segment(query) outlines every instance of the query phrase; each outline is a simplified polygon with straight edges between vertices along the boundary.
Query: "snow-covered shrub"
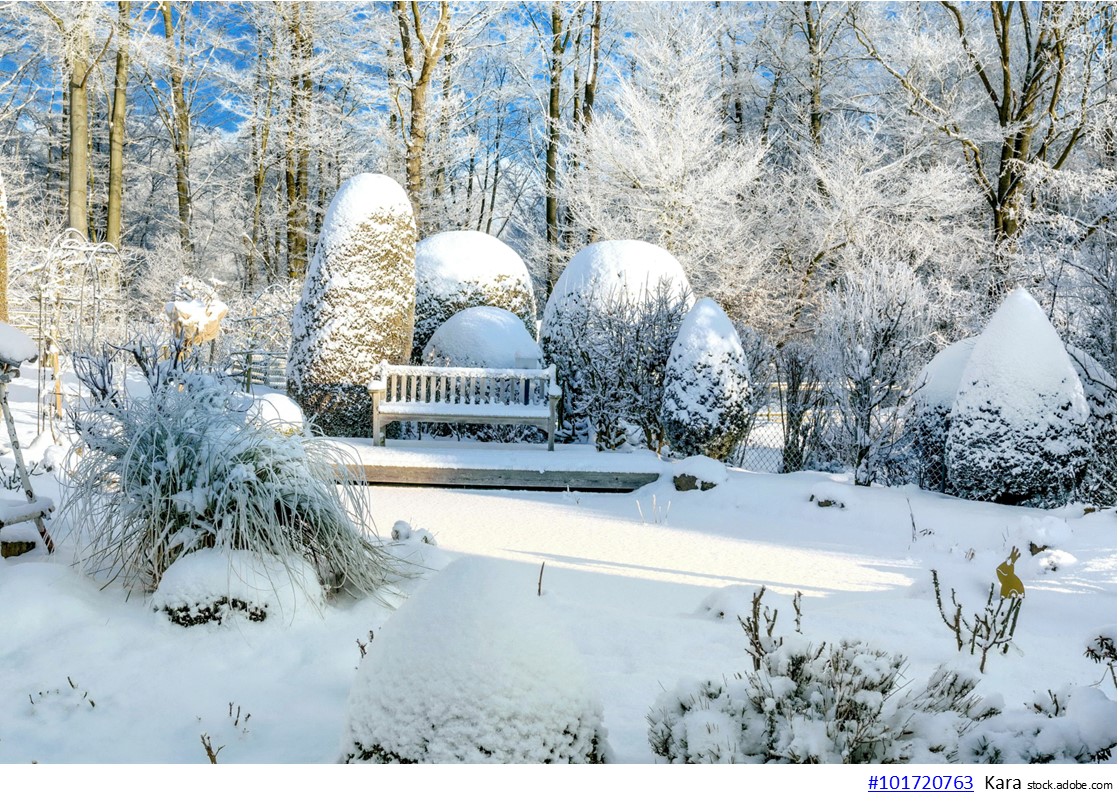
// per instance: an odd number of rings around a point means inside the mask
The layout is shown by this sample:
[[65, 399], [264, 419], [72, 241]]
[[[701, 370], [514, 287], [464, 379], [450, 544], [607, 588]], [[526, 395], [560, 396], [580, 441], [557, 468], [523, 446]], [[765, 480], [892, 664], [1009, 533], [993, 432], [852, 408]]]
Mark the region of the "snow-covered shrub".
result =
[[859, 641], [814, 645], [793, 634], [773, 650], [761, 655], [761, 668], [727, 679], [685, 682], [661, 695], [649, 715], [649, 740], [655, 754], [677, 763], [829, 763], [944, 762], [956, 748], [956, 742], [978, 719], [991, 715], [973, 692], [979, 679], [960, 671], [937, 668], [923, 687], [910, 688], [903, 677], [904, 655], [877, 650]]
[[964, 370], [975, 343], [975, 338], [967, 338], [949, 345], [938, 353], [919, 373], [907, 415], [907, 427], [913, 435], [916, 480], [921, 488], [947, 492], [947, 469], [945, 465], [945, 443], [947, 436], [948, 420]]
[[416, 299], [413, 347], [413, 360], [420, 360], [431, 337], [442, 324], [459, 311], [480, 306], [496, 307], [512, 312], [534, 336], [536, 325], [536, 307], [531, 278], [524, 263], [514, 250], [495, 237], [479, 231], [469, 230], [437, 233], [417, 243], [415, 255]]
[[1009, 294], [977, 339], [966, 365], [950, 416], [945, 454], [949, 481], [954, 493], [968, 499], [1051, 507], [1069, 502], [1084, 474], [1089, 453], [1089, 410], [1082, 385], [1064, 347], [1044, 312], [1026, 290], [1018, 289]]
[[382, 361], [407, 364], [411, 356], [415, 293], [414, 255], [416, 230], [411, 205], [403, 189], [391, 178], [378, 174], [361, 174], [344, 182], [326, 212], [320, 238], [293, 316], [291, 351], [287, 367], [288, 391], [319, 430], [326, 435], [371, 436], [371, 402], [366, 386], [374, 367]]
[[750, 379], [746, 356], [736, 330], [719, 305], [713, 299], [705, 298], [698, 301], [684, 318], [668, 357], [665, 373], [661, 420], [668, 442], [674, 453], [684, 456], [702, 454], [720, 460], [726, 459], [745, 432]]
[[962, 762], [997, 764], [1054, 763], [1089, 763], [1109, 760], [1117, 743], [1115, 712], [1117, 703], [1096, 687], [1068, 687], [1040, 694], [1022, 710], [1004, 712], [995, 716], [961, 739], [957, 759]]
[[665, 366], [683, 317], [694, 302], [688, 281], [678, 261], [662, 248], [638, 241], [606, 241], [589, 245], [576, 254], [556, 284], [546, 306], [541, 327], [541, 343], [547, 363], [555, 363], [564, 394], [560, 409], [566, 426], [575, 432], [590, 430], [599, 449], [621, 446], [630, 427], [640, 429], [647, 447], [658, 448], [664, 437], [660, 420]]
[[147, 383], [140, 389], [115, 384], [109, 357], [75, 361], [83, 382], [89, 386], [95, 401], [73, 414], [78, 439], [71, 473], [64, 491], [62, 514], [81, 526], [88, 539], [82, 550], [86, 569], [152, 591], [175, 560], [201, 548], [251, 551], [264, 559], [274, 557], [293, 568], [309, 562], [325, 588], [372, 592], [384, 582], [390, 561], [366, 529], [371, 520], [361, 488], [347, 483], [343, 468], [354, 461], [327, 442], [298, 435], [285, 436], [268, 424], [250, 416], [244, 403], [218, 376], [190, 370], [175, 347], [166, 350], [170, 360], [161, 360], [159, 346], [132, 348]]
[[1089, 409], [1091, 444], [1091, 457], [1080, 487], [1080, 492], [1085, 500], [1098, 506], [1108, 507], [1116, 505], [1117, 475], [1116, 378], [1088, 353], [1069, 344], [1067, 351], [1084, 389]]
[[795, 341], [789, 341], [776, 351], [775, 362], [778, 385], [779, 402], [782, 410], [782, 471], [787, 473], [800, 471], [812, 467], [820, 449], [825, 421], [825, 401], [821, 382], [818, 356], [810, 345]]
[[735, 321], [734, 324], [739, 336], [745, 355], [750, 382], [746, 397], [746, 411], [743, 423], [743, 432], [736, 451], [732, 454], [731, 463], [735, 466], [743, 466], [747, 453], [749, 439], [760, 412], [772, 403], [772, 386], [775, 379], [776, 348], [762, 333], [740, 321]]
[[839, 417], [840, 454], [854, 471], [855, 483], [866, 486], [881, 478], [883, 466], [900, 434], [900, 411], [918, 363], [920, 348], [927, 335], [927, 295], [913, 269], [904, 263], [888, 264], [873, 262], [859, 270], [848, 271], [826, 299], [819, 332], [822, 374]]
[[578, 652], [549, 609], [547, 597], [537, 596], [536, 568], [525, 565], [506, 566], [494, 560], [464, 557], [443, 569], [392, 615], [371, 644], [350, 693], [342, 752], [345, 762], [363, 761], [413, 763], [563, 763], [602, 762], [608, 753], [600, 706], [592, 695]]
[[423, 351], [423, 365], [494, 368], [541, 368], [542, 352], [520, 318], [505, 309], [489, 306], [480, 306], [461, 310], [452, 315], [435, 330]]
[[164, 573], [151, 600], [152, 609], [165, 615], [174, 623], [184, 626], [228, 622], [237, 618], [259, 623], [271, 617], [289, 621], [299, 613], [321, 611], [324, 603], [324, 593], [314, 568], [304, 559], [294, 554], [284, 558], [241, 550], [200, 549], [179, 557]]

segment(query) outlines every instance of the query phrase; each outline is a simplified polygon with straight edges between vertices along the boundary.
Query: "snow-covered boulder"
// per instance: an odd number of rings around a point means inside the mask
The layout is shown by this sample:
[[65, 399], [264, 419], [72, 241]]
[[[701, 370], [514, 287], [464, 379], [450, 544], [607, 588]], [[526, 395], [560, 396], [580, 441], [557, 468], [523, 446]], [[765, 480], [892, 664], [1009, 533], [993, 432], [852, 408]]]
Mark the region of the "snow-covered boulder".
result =
[[1089, 409], [1081, 382], [1060, 339], [1038, 304], [1023, 288], [1010, 292], [976, 341], [964, 371], [949, 418], [946, 451], [948, 478], [954, 492], [961, 497], [1005, 503], [1051, 506], [1068, 502], [1083, 475], [1089, 454]]
[[413, 349], [413, 357], [418, 360], [425, 346], [438, 328], [458, 311], [480, 306], [492, 306], [510, 311], [518, 317], [529, 332], [535, 334], [536, 322], [536, 308], [531, 277], [523, 261], [512, 248], [496, 238], [483, 232], [470, 230], [437, 233], [417, 243], [415, 258], [416, 278], [416, 304]]
[[326, 213], [318, 244], [294, 313], [287, 381], [289, 393], [318, 428], [326, 435], [371, 436], [371, 404], [366, 385], [375, 365], [381, 362], [407, 363], [411, 354], [415, 296], [414, 258], [416, 229], [411, 205], [404, 190], [391, 178], [378, 174], [361, 174], [346, 181], [338, 191]]
[[437, 328], [423, 351], [424, 365], [494, 368], [541, 368], [542, 352], [520, 318], [508, 310], [490, 306], [481, 306], [461, 310], [450, 317]]
[[607, 754], [601, 707], [592, 694], [580, 655], [549, 609], [548, 599], [537, 595], [536, 568], [471, 557], [460, 559], [441, 571], [395, 612], [376, 636], [360, 666], [349, 697], [342, 753], [347, 762], [499, 763], [602, 762]]
[[735, 328], [720, 306], [713, 299], [705, 298], [698, 301], [685, 317], [670, 352], [666, 367], [661, 417], [669, 445], [677, 455], [704, 455], [724, 461], [743, 432], [748, 411], [750, 379], [748, 361]]
[[964, 370], [975, 344], [975, 338], [967, 338], [949, 345], [938, 352], [919, 374], [911, 400], [907, 419], [913, 434], [918, 484], [923, 488], [938, 491], [947, 491], [947, 472], [944, 453], [948, 427], [948, 418], [953, 406]]
[[289, 622], [298, 616], [321, 613], [325, 603], [325, 595], [314, 568], [303, 559], [292, 555], [283, 558], [244, 550], [200, 549], [180, 557], [165, 571], [151, 601], [152, 608], [180, 626], [192, 626], [208, 623], [225, 624], [237, 620], [255, 622], [270, 620]]

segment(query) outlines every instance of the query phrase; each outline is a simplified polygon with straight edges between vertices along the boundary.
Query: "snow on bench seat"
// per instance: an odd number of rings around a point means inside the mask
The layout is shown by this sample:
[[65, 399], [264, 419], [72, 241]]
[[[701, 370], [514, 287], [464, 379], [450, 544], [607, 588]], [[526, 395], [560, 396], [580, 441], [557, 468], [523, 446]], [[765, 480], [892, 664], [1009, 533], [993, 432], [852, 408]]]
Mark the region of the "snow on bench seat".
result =
[[501, 369], [493, 368], [404, 366], [381, 363], [368, 385], [372, 400], [374, 441], [383, 446], [383, 426], [392, 421], [415, 421], [453, 423], [535, 425], [547, 431], [549, 450], [553, 450], [557, 403], [561, 392], [556, 382], [554, 365], [544, 369]]

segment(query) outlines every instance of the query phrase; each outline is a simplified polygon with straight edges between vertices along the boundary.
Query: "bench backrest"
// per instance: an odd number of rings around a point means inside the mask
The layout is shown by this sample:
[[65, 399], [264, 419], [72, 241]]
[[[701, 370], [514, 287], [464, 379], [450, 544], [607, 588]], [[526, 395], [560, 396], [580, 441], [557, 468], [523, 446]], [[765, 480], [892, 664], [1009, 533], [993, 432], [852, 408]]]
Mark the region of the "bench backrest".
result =
[[395, 365], [383, 363], [376, 368], [370, 388], [384, 389], [383, 403], [471, 404], [478, 405], [528, 405], [548, 407], [551, 398], [559, 393], [554, 365], [541, 369], [497, 369]]

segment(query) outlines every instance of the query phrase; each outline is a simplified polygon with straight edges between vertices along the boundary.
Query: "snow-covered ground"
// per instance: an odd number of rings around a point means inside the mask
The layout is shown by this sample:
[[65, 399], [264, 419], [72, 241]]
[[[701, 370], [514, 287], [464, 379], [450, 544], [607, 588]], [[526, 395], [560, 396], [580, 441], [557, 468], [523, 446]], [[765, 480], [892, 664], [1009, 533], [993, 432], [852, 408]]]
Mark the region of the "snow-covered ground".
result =
[[[1114, 510], [1086, 513], [1080, 508], [1045, 511], [967, 502], [913, 488], [854, 488], [841, 477], [814, 473], [769, 475], [730, 470], [725, 482], [708, 491], [676, 492], [670, 476], [630, 494], [557, 493], [373, 487], [367, 489], [379, 534], [387, 535], [398, 520], [429, 531], [437, 544], [407, 543], [423, 570], [383, 600], [335, 600], [318, 614], [182, 628], [152, 610], [150, 599], [87, 579], [71, 564], [77, 547], [57, 520], [51, 526], [60, 550], [49, 558], [43, 549], [0, 563], [0, 763], [207, 763], [203, 735], [225, 763], [329, 763], [339, 760], [347, 721], [347, 700], [364, 651], [375, 651], [377, 633], [406, 597], [420, 593], [434, 575], [460, 556], [482, 557], [535, 596], [539, 584], [544, 604], [577, 648], [599, 702], [614, 760], [628, 764], [652, 764], [646, 718], [660, 693], [684, 680], [728, 677], [747, 668], [746, 637], [735, 616], [749, 612], [752, 593], [765, 584], [765, 603], [780, 610], [777, 633], [793, 631], [792, 595], [802, 591], [802, 634], [814, 641], [858, 638], [907, 656], [906, 678], [923, 681], [940, 662], [977, 667], [979, 658], [960, 653], [935, 604], [930, 571], [937, 569], [943, 589], [955, 588], [967, 614], [982, 607], [998, 567], [1016, 545], [1023, 555], [1015, 568], [1027, 591], [1011, 652], [990, 657], [977, 693], [1001, 699], [1007, 711], [1063, 686], [1098, 686], [1111, 702], [1099, 719], [1114, 719], [1115, 688], [1106, 670], [1083, 656], [1090, 638], [1116, 626], [1116, 516]], [[25, 446], [35, 438], [34, 372], [12, 386], [13, 409]], [[59, 499], [58, 483], [50, 472], [32, 478], [39, 494]], [[43, 458], [45, 439], [27, 450], [31, 461]], [[1033, 557], [1028, 543], [1049, 547]], [[11, 453], [0, 458], [10, 478]], [[548, 455], [533, 445], [524, 454]]]

